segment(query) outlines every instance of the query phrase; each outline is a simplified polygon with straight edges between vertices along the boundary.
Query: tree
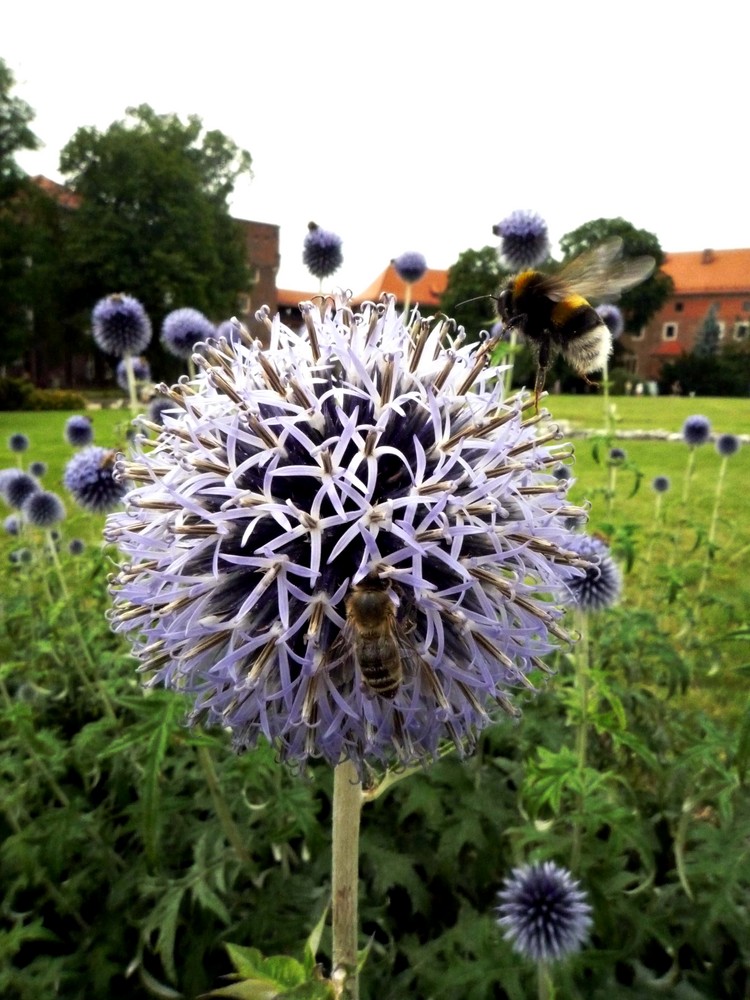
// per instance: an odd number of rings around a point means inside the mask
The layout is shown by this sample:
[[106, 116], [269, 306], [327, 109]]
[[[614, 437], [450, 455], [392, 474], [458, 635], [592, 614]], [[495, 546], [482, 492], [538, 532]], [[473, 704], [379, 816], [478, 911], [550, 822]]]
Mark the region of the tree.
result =
[[497, 250], [493, 247], [487, 246], [479, 250], [468, 249], [460, 255], [457, 262], [449, 269], [447, 286], [440, 300], [440, 309], [464, 327], [470, 339], [476, 339], [481, 330], [490, 330], [499, 318], [492, 298], [497, 296], [504, 279], [509, 273], [500, 262]]
[[69, 221], [67, 242], [70, 306], [81, 314], [81, 324], [86, 328], [91, 307], [103, 296], [120, 290], [134, 295], [144, 304], [157, 330], [164, 315], [176, 307], [190, 306], [219, 321], [236, 310], [237, 295], [250, 287], [245, 250], [241, 231], [229, 214], [227, 200], [239, 175], [250, 172], [251, 156], [220, 131], [204, 131], [200, 117], [190, 116], [185, 124], [175, 114], [160, 115], [147, 105], [127, 109], [126, 118], [115, 122], [103, 133], [90, 126], [79, 129], [61, 152], [60, 169], [82, 202]]
[[706, 316], [697, 334], [694, 349], [694, 354], [699, 357], [714, 357], [718, 352], [721, 329], [717, 318], [718, 308], [715, 303], [710, 306]]
[[15, 154], [21, 150], [32, 150], [38, 148], [39, 141], [28, 125], [33, 119], [34, 113], [30, 106], [22, 99], [11, 95], [15, 82], [14, 76], [5, 62], [0, 58], [0, 196], [7, 197], [23, 179], [24, 173], [15, 161]]
[[639, 230], [622, 218], [608, 219], [601, 218], [587, 223], [563, 236], [559, 243], [566, 262], [584, 251], [617, 235], [623, 239], [623, 256], [630, 257], [649, 255], [655, 258], [658, 268], [649, 279], [622, 295], [619, 303], [626, 320], [626, 330], [639, 331], [664, 304], [674, 289], [671, 277], [658, 270], [665, 261], [665, 255], [655, 234], [645, 230]]

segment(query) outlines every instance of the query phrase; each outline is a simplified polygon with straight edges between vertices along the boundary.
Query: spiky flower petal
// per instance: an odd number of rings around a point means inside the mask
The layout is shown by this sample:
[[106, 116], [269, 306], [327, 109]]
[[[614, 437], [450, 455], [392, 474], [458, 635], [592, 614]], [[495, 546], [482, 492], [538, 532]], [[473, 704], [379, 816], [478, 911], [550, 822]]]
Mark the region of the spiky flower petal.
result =
[[515, 868], [499, 893], [498, 922], [516, 952], [536, 962], [549, 962], [558, 961], [578, 951], [587, 938], [592, 921], [590, 907], [578, 881], [574, 879], [569, 871], [550, 861], [541, 864], [525, 865]]
[[426, 259], [422, 254], [415, 251], [407, 251], [391, 261], [397, 273], [401, 280], [408, 284], [419, 281], [423, 276], [427, 269]]
[[510, 266], [518, 270], [533, 268], [546, 259], [550, 251], [547, 223], [537, 214], [527, 210], [516, 210], [492, 228], [493, 233], [501, 238], [500, 252]]
[[77, 504], [86, 510], [96, 513], [109, 512], [119, 506], [127, 490], [127, 484], [114, 478], [115, 453], [99, 446], [91, 446], [75, 454], [65, 467], [63, 482]]
[[619, 600], [622, 589], [622, 574], [611, 554], [608, 545], [596, 536], [581, 535], [573, 540], [570, 547], [589, 562], [589, 566], [583, 574], [576, 577], [570, 584], [570, 602], [584, 611], [599, 611], [615, 604]]
[[699, 446], [704, 444], [710, 439], [711, 425], [709, 419], [702, 415], [694, 415], [687, 418], [683, 425], [682, 433], [684, 441], [691, 447]]
[[90, 417], [83, 415], [74, 415], [67, 419], [65, 426], [65, 437], [69, 444], [75, 447], [83, 447], [92, 443], [94, 434], [92, 422]]
[[191, 357], [197, 343], [206, 341], [217, 334], [214, 326], [203, 313], [196, 309], [186, 307], [174, 310], [165, 317], [161, 331], [160, 339], [165, 349], [175, 356], [186, 360]]
[[95, 342], [106, 353], [121, 357], [127, 354], [138, 354], [146, 348], [151, 340], [152, 332], [151, 322], [142, 305], [138, 300], [128, 294], [114, 294], [101, 299], [92, 310], [92, 331]]
[[308, 232], [305, 237], [303, 247], [303, 262], [314, 276], [322, 280], [333, 274], [341, 265], [343, 261], [342, 244], [341, 238], [337, 234], [323, 229], [314, 222], [309, 222], [308, 227]]
[[[270, 329], [270, 348], [238, 343], [207, 348], [198, 378], [167, 390], [181, 414], [167, 415], [157, 440], [139, 440], [136, 455], [117, 469], [137, 484], [127, 496], [127, 511], [110, 515], [105, 536], [118, 545], [125, 560], [113, 586], [113, 627], [128, 636], [153, 681], [194, 695], [193, 719], [230, 727], [238, 748], [252, 746], [262, 734], [275, 743], [286, 760], [322, 756], [333, 764], [347, 756], [361, 768], [366, 761], [412, 761], [432, 757], [445, 737], [463, 749], [488, 722], [497, 704], [514, 713], [510, 693], [566, 635], [559, 625], [562, 610], [551, 595], [561, 596], [589, 563], [569, 550], [574, 537], [563, 522], [578, 510], [565, 502], [567, 484], [556, 481], [550, 471], [570, 453], [553, 427], [540, 434], [531, 398], [503, 402], [496, 369], [486, 368], [492, 344], [450, 347], [451, 322], [412, 318], [405, 328], [392, 300], [359, 313], [329, 300], [325, 307], [303, 302], [303, 335], [262, 314]], [[365, 627], [356, 613], [365, 605], [378, 611], [378, 621]]]

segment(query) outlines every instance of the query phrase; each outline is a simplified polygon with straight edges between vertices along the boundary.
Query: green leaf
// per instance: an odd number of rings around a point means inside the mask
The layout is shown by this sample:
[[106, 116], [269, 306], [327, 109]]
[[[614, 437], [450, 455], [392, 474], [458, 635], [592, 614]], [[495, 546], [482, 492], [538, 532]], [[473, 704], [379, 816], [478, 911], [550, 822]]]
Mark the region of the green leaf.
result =
[[740, 782], [744, 784], [748, 766], [750, 759], [750, 701], [746, 708], [740, 723], [738, 738], [737, 751], [735, 757], [735, 765]]

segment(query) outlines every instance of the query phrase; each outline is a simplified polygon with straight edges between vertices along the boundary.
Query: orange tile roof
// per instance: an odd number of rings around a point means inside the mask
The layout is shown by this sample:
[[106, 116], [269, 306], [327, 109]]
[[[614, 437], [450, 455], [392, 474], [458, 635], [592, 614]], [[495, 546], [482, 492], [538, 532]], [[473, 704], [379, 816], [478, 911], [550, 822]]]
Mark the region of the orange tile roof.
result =
[[[420, 280], [414, 283], [411, 290], [411, 301], [414, 305], [418, 304], [423, 307], [437, 307], [441, 296], [447, 286], [448, 274], [447, 270], [428, 269]], [[402, 303], [405, 299], [406, 285], [398, 275], [393, 264], [389, 264], [387, 268], [361, 293], [353, 297], [353, 304], [359, 304], [365, 301], [377, 301], [382, 293], [389, 293], [395, 295], [398, 302]]]
[[37, 175], [31, 178], [32, 183], [57, 202], [62, 206], [68, 208], [79, 208], [81, 201], [80, 196], [75, 193], [68, 188], [42, 175]]
[[316, 291], [309, 290], [305, 291], [293, 290], [277, 288], [277, 300], [279, 308], [286, 307], [297, 308], [301, 302], [314, 300], [320, 293]]
[[667, 254], [662, 270], [673, 278], [676, 294], [735, 292], [750, 292], [750, 249], [731, 249], [729, 250], [709, 250], [672, 253]]

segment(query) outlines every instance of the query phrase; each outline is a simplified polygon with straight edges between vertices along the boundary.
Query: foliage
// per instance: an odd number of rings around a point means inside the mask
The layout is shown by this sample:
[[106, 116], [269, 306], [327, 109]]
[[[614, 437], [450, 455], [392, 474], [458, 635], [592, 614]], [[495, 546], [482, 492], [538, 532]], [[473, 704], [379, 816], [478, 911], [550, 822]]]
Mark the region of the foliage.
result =
[[714, 303], [710, 306], [705, 318], [698, 331], [694, 347], [694, 353], [701, 358], [715, 357], [718, 351], [721, 331], [718, 319], [718, 305]]
[[25, 408], [29, 395], [33, 389], [32, 383], [25, 379], [9, 377], [0, 377], [0, 411], [21, 410]]
[[476, 339], [481, 330], [489, 330], [498, 319], [493, 297], [497, 295], [503, 280], [510, 272], [502, 266], [496, 248], [487, 246], [479, 250], [469, 249], [463, 252], [449, 270], [447, 286], [440, 300], [440, 310], [455, 318], [465, 329], [470, 339]]
[[624, 294], [618, 302], [626, 319], [626, 330], [639, 331], [663, 305], [673, 290], [673, 280], [658, 269], [664, 262], [665, 256], [656, 235], [648, 231], [636, 229], [632, 224], [621, 218], [609, 219], [600, 218], [587, 223], [568, 233], [560, 239], [560, 246], [566, 261], [614, 236], [622, 237], [624, 257], [649, 255], [655, 258], [658, 270], [649, 279]]
[[34, 112], [26, 101], [12, 94], [15, 82], [14, 75], [4, 60], [0, 58], [0, 202], [15, 189], [15, 185], [23, 176], [23, 172], [15, 161], [14, 156], [20, 150], [35, 150], [39, 145], [39, 140], [29, 127], [34, 117]]
[[716, 354], [701, 353], [697, 350], [684, 354], [672, 362], [663, 366], [660, 375], [660, 389], [666, 393], [674, 382], [679, 381], [683, 392], [700, 396], [718, 396], [745, 397], [750, 395], [750, 346], [746, 344], [729, 344]]
[[224, 317], [234, 312], [237, 295], [249, 286], [242, 235], [229, 214], [227, 201], [239, 176], [250, 172], [251, 155], [218, 130], [205, 131], [199, 117], [192, 115], [184, 123], [175, 114], [159, 115], [146, 104], [127, 110], [127, 116], [102, 132], [91, 126], [78, 129], [61, 153], [61, 169], [82, 202], [69, 221], [68, 248], [72, 307], [85, 312], [104, 295], [119, 291], [136, 293], [158, 330], [162, 317], [174, 307], [189, 305], [213, 317]]

